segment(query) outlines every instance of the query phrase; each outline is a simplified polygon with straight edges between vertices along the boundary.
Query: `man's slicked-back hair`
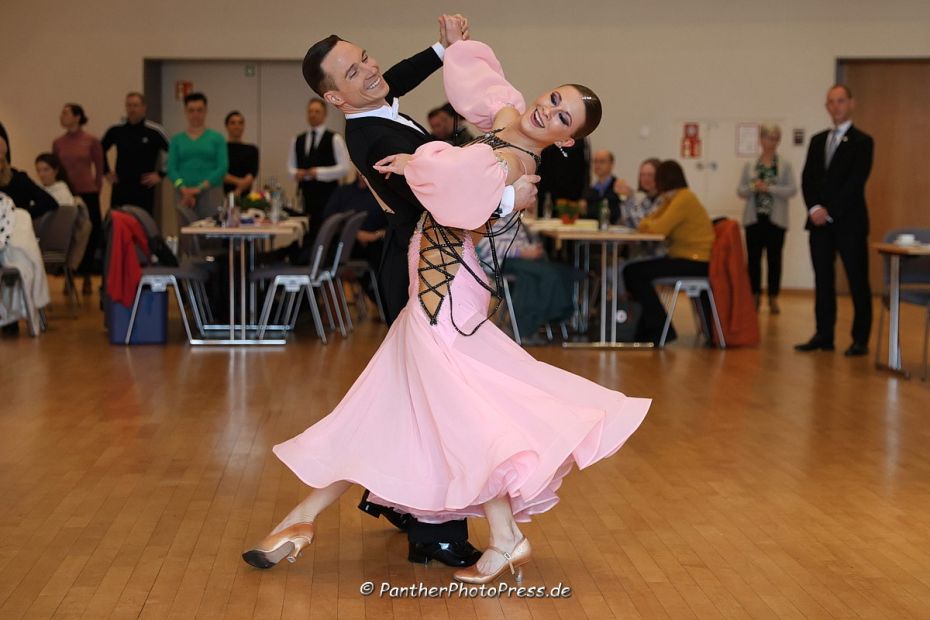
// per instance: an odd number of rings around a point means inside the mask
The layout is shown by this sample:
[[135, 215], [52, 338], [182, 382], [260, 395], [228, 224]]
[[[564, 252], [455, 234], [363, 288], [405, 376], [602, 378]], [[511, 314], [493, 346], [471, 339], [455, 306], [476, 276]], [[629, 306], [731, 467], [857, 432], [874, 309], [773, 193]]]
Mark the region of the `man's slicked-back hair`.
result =
[[306, 54], [302, 66], [302, 70], [305, 80], [312, 90], [322, 97], [324, 93], [335, 88], [335, 84], [322, 68], [322, 62], [339, 41], [345, 40], [333, 34], [312, 45]]

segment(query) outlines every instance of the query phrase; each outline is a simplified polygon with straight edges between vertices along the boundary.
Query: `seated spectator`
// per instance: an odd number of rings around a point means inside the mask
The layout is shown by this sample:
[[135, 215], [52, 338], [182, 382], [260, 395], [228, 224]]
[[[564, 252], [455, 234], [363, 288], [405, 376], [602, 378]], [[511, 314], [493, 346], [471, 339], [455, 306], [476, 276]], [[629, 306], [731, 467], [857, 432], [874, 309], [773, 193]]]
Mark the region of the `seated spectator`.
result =
[[[78, 208], [78, 216], [74, 230], [67, 260], [70, 268], [75, 272], [79, 268], [92, 232], [92, 225], [87, 207], [80, 198], [76, 198], [71, 192], [68, 186], [66, 173], [57, 157], [51, 153], [42, 153], [36, 159], [35, 163], [37, 175], [43, 188], [53, 196], [59, 205], [72, 205]], [[34, 222], [38, 234], [41, 238], [43, 224], [41, 220], [49, 218], [47, 214]], [[69, 293], [66, 282], [65, 294]]]
[[635, 192], [623, 179], [614, 182], [614, 192], [620, 199], [621, 218], [620, 224], [636, 230], [641, 220], [658, 207], [659, 192], [656, 185], [656, 171], [661, 162], [658, 158], [649, 158], [642, 162], [639, 169], [637, 188]]
[[251, 192], [259, 170], [259, 151], [256, 145], [243, 143], [242, 138], [245, 128], [245, 119], [240, 111], [232, 111], [225, 117], [225, 123], [227, 134], [228, 170], [224, 178], [224, 194], [232, 192], [237, 196], [242, 196]]
[[[503, 264], [503, 274], [515, 278], [510, 292], [520, 334], [525, 345], [543, 344], [543, 340], [537, 336], [538, 330], [549, 322], [567, 320], [574, 313], [573, 286], [576, 279], [576, 270], [567, 265], [549, 261], [539, 240], [530, 233], [527, 228], [509, 218], [498, 220], [494, 228], [497, 234], [493, 239], [497, 260]], [[484, 235], [476, 248], [477, 255], [486, 271], [492, 271], [491, 239]]]
[[7, 163], [11, 163], [11, 150], [9, 144], [9, 138], [6, 130], [1, 121], [0, 123], [0, 137], [5, 141], [7, 145], [6, 156]]
[[465, 125], [465, 121], [448, 102], [443, 105], [430, 111], [428, 115], [428, 121], [433, 138], [444, 141], [455, 146], [462, 146], [474, 139]]
[[[37, 336], [40, 323], [39, 311], [47, 305], [50, 300], [43, 259], [33, 229], [32, 219], [28, 211], [17, 207], [12, 199], [0, 190], [0, 266], [14, 268], [18, 270], [23, 285], [21, 289], [6, 286], [0, 287], [0, 324], [4, 335], [18, 333], [18, 320], [28, 319], [34, 328], [33, 335]], [[4, 151], [0, 155], [0, 161], [4, 167], [8, 167]]]
[[584, 197], [586, 204], [586, 218], [600, 220], [600, 207], [603, 200], [607, 200], [610, 213], [610, 224], [619, 224], [621, 215], [620, 198], [614, 190], [617, 179], [613, 174], [614, 156], [609, 150], [598, 150], [593, 155], [593, 169], [595, 181], [586, 191]]
[[[715, 238], [714, 229], [709, 216], [695, 194], [689, 189], [681, 166], [673, 160], [661, 162], [656, 171], [656, 185], [661, 197], [661, 203], [658, 209], [640, 221], [638, 230], [642, 232], [664, 234], [668, 245], [668, 256], [626, 264], [623, 272], [626, 289], [643, 307], [642, 318], [637, 333], [637, 340], [659, 343], [666, 318], [666, 312], [652, 284], [655, 278], [679, 276], [707, 276], [711, 251]], [[674, 330], [670, 328], [667, 341], [675, 339]], [[710, 317], [709, 305], [705, 301], [705, 317]]]
[[27, 174], [12, 167], [6, 158], [7, 148], [6, 141], [0, 137], [0, 191], [6, 194], [11, 199], [17, 208], [27, 210], [32, 220], [36, 219], [58, 208], [58, 204], [52, 196], [34, 183]]

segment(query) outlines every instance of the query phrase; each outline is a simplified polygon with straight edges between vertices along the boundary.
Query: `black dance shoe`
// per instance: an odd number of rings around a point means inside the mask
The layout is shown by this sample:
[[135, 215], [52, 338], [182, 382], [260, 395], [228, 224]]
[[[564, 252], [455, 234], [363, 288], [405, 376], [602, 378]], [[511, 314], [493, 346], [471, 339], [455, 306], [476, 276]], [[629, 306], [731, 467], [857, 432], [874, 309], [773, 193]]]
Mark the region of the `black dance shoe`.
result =
[[816, 335], [806, 342], [794, 346], [795, 350], [802, 352], [808, 352], [817, 350], [830, 351], [834, 351], [834, 345], [832, 341], [828, 341], [820, 336]]
[[868, 354], [868, 346], [864, 344], [854, 342], [850, 346], [843, 354], [848, 357], [859, 356], [863, 356]]
[[383, 516], [393, 525], [403, 532], [406, 532], [412, 519], [411, 515], [399, 513], [391, 508], [383, 506], [368, 501], [369, 493], [366, 489], [358, 508], [362, 511], [376, 518]]
[[466, 567], [474, 565], [481, 556], [481, 552], [476, 549], [467, 541], [447, 543], [409, 543], [408, 562], [427, 564], [431, 560], [436, 560], [450, 567]]

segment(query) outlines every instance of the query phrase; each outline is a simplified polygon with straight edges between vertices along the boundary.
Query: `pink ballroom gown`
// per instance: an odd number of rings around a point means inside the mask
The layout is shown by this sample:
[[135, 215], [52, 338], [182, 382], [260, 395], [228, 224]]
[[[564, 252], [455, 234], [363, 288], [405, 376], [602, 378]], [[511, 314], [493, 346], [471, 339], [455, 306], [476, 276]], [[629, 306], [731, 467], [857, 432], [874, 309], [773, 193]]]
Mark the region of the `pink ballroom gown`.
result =
[[[409, 302], [358, 379], [332, 413], [299, 435], [274, 447], [275, 454], [307, 485], [318, 488], [346, 479], [371, 490], [371, 501], [396, 508], [428, 523], [484, 515], [482, 504], [498, 496], [508, 496], [516, 520], [527, 521], [531, 515], [546, 511], [558, 502], [556, 491], [574, 464], [582, 469], [616, 452], [644, 420], [650, 400], [630, 397], [536, 360], [489, 321], [467, 336], [487, 315], [491, 295], [472, 275], [485, 278], [469, 235], [461, 235], [460, 255], [465, 264], [447, 268], [453, 275], [432, 318], [420, 302], [421, 245], [423, 219], [409, 246]], [[479, 228], [499, 204], [507, 171], [487, 144], [459, 148], [436, 141], [420, 147], [405, 169], [407, 181], [435, 223], [453, 230]], [[477, 42], [458, 42], [445, 51], [445, 88], [454, 106], [481, 129], [490, 130], [495, 111], [508, 104], [523, 109], [523, 99], [507, 82], [489, 47]], [[486, 95], [478, 102], [475, 93]]]

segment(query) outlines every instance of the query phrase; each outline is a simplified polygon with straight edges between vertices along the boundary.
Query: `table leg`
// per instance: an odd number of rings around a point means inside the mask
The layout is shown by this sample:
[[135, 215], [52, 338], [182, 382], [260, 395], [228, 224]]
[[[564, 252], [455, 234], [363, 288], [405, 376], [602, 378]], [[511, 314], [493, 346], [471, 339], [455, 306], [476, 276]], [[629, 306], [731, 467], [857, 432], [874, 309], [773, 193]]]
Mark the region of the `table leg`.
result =
[[600, 337], [599, 344], [604, 345], [607, 340], [606, 334], [607, 320], [607, 312], [608, 279], [607, 268], [608, 263], [607, 259], [608, 245], [607, 241], [601, 241], [601, 265], [600, 304]]
[[619, 268], [618, 243], [614, 242], [611, 245], [612, 286], [611, 289], [612, 297], [610, 318], [611, 322], [611, 343], [616, 345], [616, 339], [618, 292], [618, 277]]
[[[253, 325], [256, 323], [256, 282], [249, 282], [249, 323]], [[255, 267], [255, 240], [250, 238], [249, 249], [249, 273], [253, 272]]]
[[247, 337], [247, 329], [248, 317], [246, 311], [246, 290], [247, 286], [246, 275], [246, 243], [243, 239], [240, 243], [240, 309], [241, 331], [241, 337], [244, 341]]
[[900, 338], [900, 270], [901, 256], [896, 254], [889, 254], [889, 320], [888, 343], [888, 359], [887, 364], [877, 364], [878, 367], [898, 374], [906, 379], [910, 379], [910, 373], [901, 369]]
[[229, 339], [234, 341], [235, 337], [235, 262], [234, 258], [235, 254], [235, 239], [231, 236], [229, 240], [228, 265], [228, 284], [229, 306]]

